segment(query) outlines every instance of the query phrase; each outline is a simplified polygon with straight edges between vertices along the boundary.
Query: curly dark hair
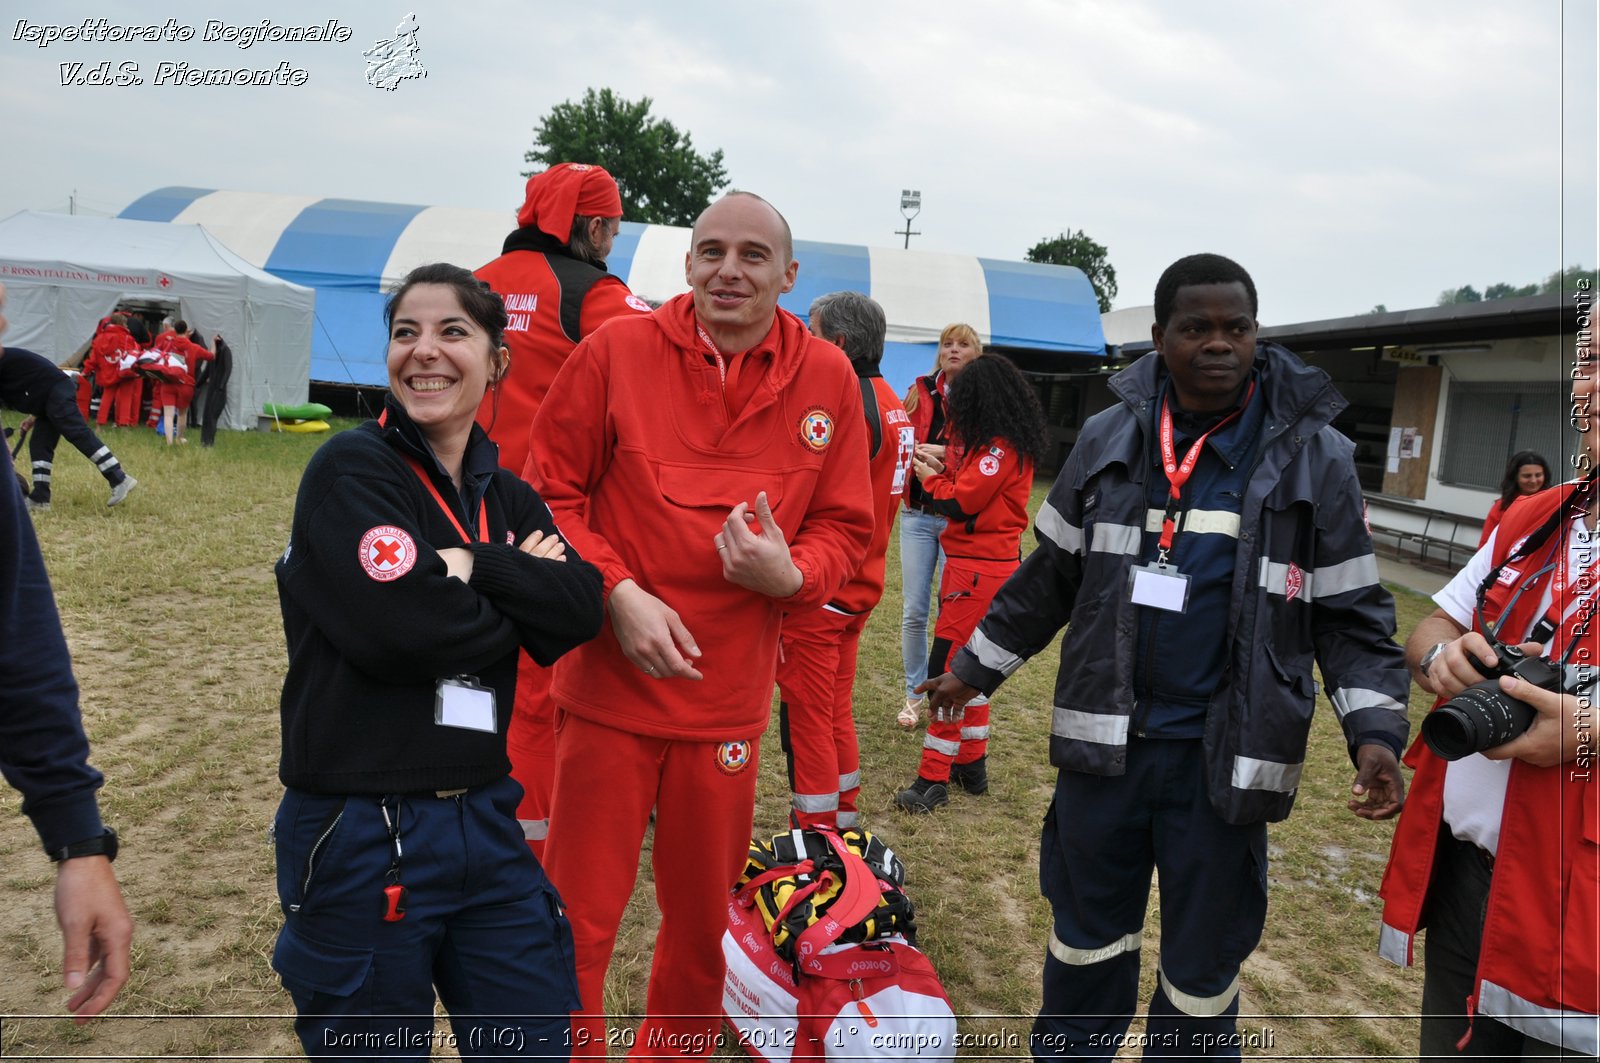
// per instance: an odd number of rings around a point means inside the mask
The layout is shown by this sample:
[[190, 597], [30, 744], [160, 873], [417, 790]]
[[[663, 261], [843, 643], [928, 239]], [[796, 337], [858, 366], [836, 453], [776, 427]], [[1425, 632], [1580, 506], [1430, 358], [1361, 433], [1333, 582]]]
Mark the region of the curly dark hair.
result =
[[1047, 446], [1045, 418], [1035, 391], [1021, 372], [1003, 355], [992, 354], [973, 359], [949, 385], [950, 434], [970, 451], [977, 451], [1002, 439], [1020, 454], [1037, 461], [1043, 457]]

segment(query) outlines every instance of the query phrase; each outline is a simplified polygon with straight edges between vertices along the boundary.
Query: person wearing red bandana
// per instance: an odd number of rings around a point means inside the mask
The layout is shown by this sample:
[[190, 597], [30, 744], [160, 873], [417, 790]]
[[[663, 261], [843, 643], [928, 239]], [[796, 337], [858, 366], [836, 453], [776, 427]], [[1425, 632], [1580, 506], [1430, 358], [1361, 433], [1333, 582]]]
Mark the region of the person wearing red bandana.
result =
[[[502, 255], [475, 271], [506, 303], [509, 321], [504, 337], [511, 354], [510, 368], [498, 391], [486, 396], [476, 418], [499, 448], [501, 466], [527, 478], [524, 468], [530, 459], [528, 436], [533, 417], [563, 363], [579, 341], [612, 317], [646, 314], [651, 307], [631, 293], [622, 280], [606, 271], [605, 262], [621, 225], [622, 205], [617, 183], [603, 167], [579, 163], [561, 163], [529, 178], [516, 229], [505, 239]], [[531, 849], [541, 856], [548, 827], [549, 792], [553, 775], [553, 707], [549, 695], [550, 674], [526, 657], [520, 664], [514, 715], [508, 740], [514, 777], [524, 788], [524, 798], [518, 813]]]
[[605, 1056], [603, 986], [618, 926], [633, 889], [642, 842], [654, 808], [653, 868], [660, 918], [639, 1051], [708, 1054], [716, 1047], [725, 965], [720, 947], [729, 890], [746, 859], [752, 826], [759, 738], [768, 724], [782, 613], [821, 608], [860, 567], [875, 527], [860, 382], [846, 356], [776, 304], [798, 273], [787, 223], [765, 199], [737, 191], [706, 208], [695, 224], [685, 269], [690, 289], [648, 316], [613, 322], [577, 346], [533, 422], [534, 484], [572, 544], [602, 572], [608, 619], [599, 638], [562, 661], [555, 671], [557, 763], [546, 865], [569, 907], [583, 1010], [573, 1016], [573, 1054]]

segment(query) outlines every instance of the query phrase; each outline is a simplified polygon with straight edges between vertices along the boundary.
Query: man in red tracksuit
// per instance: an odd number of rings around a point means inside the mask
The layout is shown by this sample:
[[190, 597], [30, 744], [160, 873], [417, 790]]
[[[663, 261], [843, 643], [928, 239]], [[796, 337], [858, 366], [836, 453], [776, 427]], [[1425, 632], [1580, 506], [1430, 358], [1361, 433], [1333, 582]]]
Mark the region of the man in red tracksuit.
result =
[[858, 826], [857, 798], [860, 790], [859, 753], [852, 709], [859, 637], [884, 588], [886, 550], [895, 515], [905, 490], [915, 445], [915, 429], [899, 398], [879, 373], [887, 320], [880, 305], [863, 294], [843, 291], [820, 296], [810, 307], [810, 330], [846, 351], [858, 376], [869, 430], [870, 471], [875, 510], [874, 532], [865, 560], [847, 585], [822, 608], [784, 614], [777, 680], [780, 693], [780, 730], [792, 797], [791, 823], [798, 827], [844, 829]]
[[[529, 432], [534, 415], [561, 366], [578, 342], [610, 318], [650, 312], [649, 304], [631, 294], [622, 280], [606, 271], [605, 261], [619, 228], [623, 206], [616, 181], [600, 166], [564, 162], [529, 178], [515, 228], [504, 241], [503, 254], [475, 272], [505, 300], [509, 322], [504, 336], [512, 357], [507, 375], [487, 394], [476, 418], [499, 448], [501, 466], [528, 478]], [[532, 851], [542, 859], [548, 828], [550, 790], [554, 771], [554, 706], [550, 698], [550, 673], [524, 654], [520, 657], [514, 710], [507, 734], [512, 775], [525, 791], [517, 812]]]
[[782, 611], [816, 609], [836, 596], [864, 557], [874, 526], [859, 383], [846, 357], [776, 305], [798, 272], [788, 225], [771, 205], [749, 193], [733, 193], [707, 208], [694, 227], [685, 273], [692, 290], [645, 317], [615, 321], [580, 344], [561, 371], [534, 423], [535, 483], [567, 537], [603, 574], [609, 620], [599, 637], [562, 660], [555, 671], [557, 766], [546, 864], [573, 926], [579, 987], [585, 1010], [573, 1016], [574, 1055], [605, 1055], [602, 991], [616, 931], [630, 895], [652, 807], [656, 814], [652, 856], [660, 918], [639, 1053], [704, 1055], [716, 1048], [724, 967], [720, 945], [729, 890], [747, 857], [754, 805], [757, 742], [768, 721]]
[[92, 371], [101, 393], [96, 422], [104, 427], [114, 415], [116, 425], [125, 427], [136, 423], [142, 380], [124, 370], [122, 363], [127, 356], [138, 354], [138, 345], [127, 328], [127, 318], [121, 314], [114, 314], [101, 321], [85, 363], [86, 371]]

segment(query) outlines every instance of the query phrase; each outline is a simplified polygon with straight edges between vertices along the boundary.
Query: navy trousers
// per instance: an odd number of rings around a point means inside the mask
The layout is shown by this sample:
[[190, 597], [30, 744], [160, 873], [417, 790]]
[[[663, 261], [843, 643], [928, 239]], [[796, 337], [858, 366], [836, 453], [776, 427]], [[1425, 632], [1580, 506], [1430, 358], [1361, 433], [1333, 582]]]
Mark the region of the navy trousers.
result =
[[58, 441], [64, 437], [91, 461], [113, 487], [121, 482], [126, 474], [110, 450], [90, 428], [77, 407], [75, 385], [63, 378], [46, 394], [37, 415], [29, 448], [33, 479], [32, 498], [41, 503], [51, 501], [53, 461]]
[[1074, 1057], [1112, 1059], [1124, 1042], [1137, 1005], [1141, 941], [1152, 871], [1160, 874], [1161, 965], [1142, 1043], [1146, 1058], [1240, 1058], [1236, 1026], [1239, 967], [1260, 940], [1267, 904], [1265, 825], [1233, 826], [1218, 818], [1207, 799], [1200, 740], [1129, 740], [1126, 775], [1101, 777], [1062, 769], [1041, 836], [1040, 888], [1053, 910], [1053, 932], [1043, 970], [1043, 1004], [1031, 1035], [1034, 1058]]
[[[462, 1055], [567, 1059], [571, 1050], [569, 1012], [578, 1007], [571, 934], [560, 900], [524, 840], [515, 813], [522, 789], [509, 777], [455, 796], [338, 796], [287, 790], [275, 821], [278, 890], [286, 918], [272, 960], [299, 1012], [295, 1027], [308, 1056], [427, 1060], [434, 1050], [452, 1044]], [[408, 890], [404, 918], [386, 922], [386, 886], [397, 881]], [[434, 990], [450, 1016], [451, 1034], [441, 1039], [434, 1036]], [[396, 828], [401, 847], [397, 874], [394, 868]]]

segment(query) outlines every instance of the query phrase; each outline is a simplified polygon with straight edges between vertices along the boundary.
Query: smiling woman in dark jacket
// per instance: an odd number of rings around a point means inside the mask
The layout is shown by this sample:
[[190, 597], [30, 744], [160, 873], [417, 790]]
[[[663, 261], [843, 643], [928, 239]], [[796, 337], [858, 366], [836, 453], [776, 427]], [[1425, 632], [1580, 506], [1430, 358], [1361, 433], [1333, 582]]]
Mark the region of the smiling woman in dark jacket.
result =
[[450, 1014], [459, 1045], [522, 1045], [525, 1054], [565, 1058], [567, 1012], [577, 1007], [569, 929], [558, 898], [524, 841], [514, 814], [521, 790], [509, 777], [505, 741], [520, 647], [545, 666], [598, 632], [601, 620], [600, 575], [564, 546], [548, 510], [531, 487], [498, 467], [496, 449], [472, 420], [485, 393], [506, 372], [505, 313], [499, 297], [461, 268], [435, 264], [414, 270], [388, 304], [390, 393], [382, 417], [329, 440], [309, 463], [297, 499], [290, 540], [276, 570], [290, 659], [282, 699], [282, 780], [288, 788], [275, 823], [279, 892], [286, 920], [272, 960], [301, 1013], [296, 1027], [308, 1054], [398, 1045], [427, 1058], [435, 989]]

